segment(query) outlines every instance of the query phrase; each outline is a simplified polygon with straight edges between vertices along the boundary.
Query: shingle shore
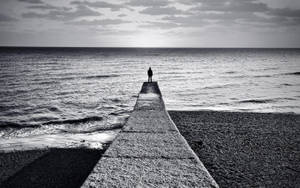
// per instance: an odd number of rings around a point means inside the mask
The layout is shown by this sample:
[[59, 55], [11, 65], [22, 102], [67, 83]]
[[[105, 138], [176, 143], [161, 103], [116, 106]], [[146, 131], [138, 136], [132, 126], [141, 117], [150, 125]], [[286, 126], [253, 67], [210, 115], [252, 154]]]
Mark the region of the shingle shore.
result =
[[169, 113], [181, 133], [186, 139], [193, 150], [199, 157], [211, 174], [221, 187], [265, 187], [280, 188], [282, 187], [289, 188], [299, 187], [300, 183], [300, 136], [300, 114], [265, 113], [202, 111], [169, 111]]

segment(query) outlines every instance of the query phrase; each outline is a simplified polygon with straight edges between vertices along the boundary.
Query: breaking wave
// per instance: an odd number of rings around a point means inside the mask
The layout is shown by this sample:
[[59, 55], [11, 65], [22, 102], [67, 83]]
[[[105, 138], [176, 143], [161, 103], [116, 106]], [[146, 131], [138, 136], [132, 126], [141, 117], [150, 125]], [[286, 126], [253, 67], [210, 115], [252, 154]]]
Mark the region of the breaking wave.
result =
[[74, 119], [64, 120], [54, 121], [50, 121], [42, 124], [44, 125], [48, 125], [53, 124], [53, 125], [68, 124], [77, 124], [91, 122], [98, 121], [102, 121], [103, 119], [103, 117], [93, 116], [89, 117], [88, 117], [80, 119]]
[[103, 125], [101, 126], [97, 126], [91, 127], [87, 129], [83, 130], [84, 129], [68, 128], [60, 129], [61, 132], [72, 133], [90, 133], [100, 131], [110, 131], [118, 129], [121, 129], [122, 128], [124, 124], [120, 123], [115, 123], [117, 124], [112, 124], [104, 126]]
[[6, 121], [0, 121], [0, 128], [15, 128], [19, 129], [24, 128], [36, 128], [41, 126], [38, 124], [23, 124], [14, 122]]

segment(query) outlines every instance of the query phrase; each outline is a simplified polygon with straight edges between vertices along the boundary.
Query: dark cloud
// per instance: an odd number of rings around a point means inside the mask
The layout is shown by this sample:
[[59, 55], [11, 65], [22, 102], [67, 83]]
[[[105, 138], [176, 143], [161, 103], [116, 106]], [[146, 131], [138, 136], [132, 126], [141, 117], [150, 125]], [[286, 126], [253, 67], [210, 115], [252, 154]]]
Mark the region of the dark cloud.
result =
[[212, 0], [199, 0], [198, 3], [201, 3], [196, 6], [190, 9], [190, 11], [194, 11], [198, 12], [205, 11], [214, 11], [229, 12], [233, 13], [244, 12], [255, 13], [259, 12], [267, 14], [271, 16], [275, 16], [296, 17], [300, 17], [300, 9], [280, 8], [274, 8], [268, 7], [266, 3], [259, 2], [256, 0], [230, 0], [226, 1]]
[[300, 18], [300, 9], [293, 10], [288, 8], [284, 8], [280, 9], [276, 8], [278, 9], [271, 9], [269, 10], [269, 14], [272, 15], [286, 17], [296, 18]]
[[33, 4], [43, 4], [43, 1], [41, 0], [18, 0], [19, 2], [23, 2]]
[[18, 19], [5, 15], [0, 13], [0, 22], [8, 22], [15, 21]]
[[76, 5], [83, 5], [95, 8], [108, 8], [112, 10], [113, 11], [118, 11], [122, 8], [124, 8], [124, 5], [120, 4], [115, 4], [109, 3], [102, 1], [97, 1], [93, 2], [87, 1], [72, 1], [71, 4]]
[[300, 15], [300, 10], [298, 9], [293, 10], [288, 8], [275, 9], [267, 6], [267, 4], [253, 0], [229, 0], [225, 1], [215, 0], [187, 0], [183, 1], [178, 1], [188, 5], [194, 6], [188, 10], [189, 14], [182, 16], [176, 15], [163, 17], [165, 18], [162, 19], [179, 25], [182, 27], [202, 27], [204, 22], [207, 25], [211, 23], [211, 22], [221, 24], [219, 25], [245, 24], [254, 25], [258, 27], [263, 27], [293, 25], [299, 25]]
[[190, 10], [191, 11], [213, 11], [232, 12], [263, 12], [268, 10], [268, 9], [267, 5], [263, 3], [259, 3], [253, 0], [230, 0], [226, 1], [212, 0], [199, 0], [201, 1], [196, 1], [201, 4], [199, 4]]
[[93, 10], [88, 7], [81, 5], [80, 5], [76, 7], [76, 10], [70, 11], [68, 9], [56, 10], [52, 10], [47, 13], [44, 13], [30, 12], [22, 14], [23, 17], [26, 18], [43, 18], [53, 20], [64, 21], [73, 20], [80, 17], [93, 16], [99, 16], [103, 14]]
[[28, 3], [29, 5], [27, 7], [28, 9], [45, 10], [69, 10], [72, 8], [68, 8], [63, 6], [56, 6], [43, 2], [45, 1], [37, 0], [19, 0], [19, 1]]
[[27, 7], [27, 8], [32, 9], [48, 10], [69, 10], [72, 8], [62, 7], [55, 6], [48, 4], [41, 4], [39, 5], [32, 5]]
[[145, 9], [139, 12], [141, 13], [151, 15], [170, 15], [181, 14], [184, 12], [180, 10], [175, 8], [176, 7], [149, 7]]

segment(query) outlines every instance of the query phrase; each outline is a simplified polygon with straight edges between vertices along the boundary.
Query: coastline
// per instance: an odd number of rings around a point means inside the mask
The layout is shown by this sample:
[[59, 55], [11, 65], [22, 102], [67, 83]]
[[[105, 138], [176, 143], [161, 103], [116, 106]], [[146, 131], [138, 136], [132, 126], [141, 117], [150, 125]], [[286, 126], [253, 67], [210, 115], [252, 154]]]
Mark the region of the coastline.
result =
[[[300, 184], [300, 161], [299, 157], [300, 151], [299, 142], [300, 128], [298, 125], [300, 121], [300, 114], [278, 113], [227, 112], [217, 111], [169, 111], [170, 115], [180, 132], [185, 138], [191, 147], [220, 186], [221, 187], [245, 187], [256, 186], [279, 187], [294, 187]], [[2, 171], [0, 182], [1, 187], [13, 187], [22, 184], [23, 187], [38, 187], [41, 185], [48, 187], [55, 185], [57, 187], [63, 187], [67, 185], [80, 186], [108, 147], [107, 145], [104, 150], [93, 150], [80, 148], [74, 149], [57, 149], [3, 152], [0, 153], [0, 171]], [[77, 181], [72, 181], [72, 179], [77, 179]]]
[[257, 187], [261, 186], [272, 187], [294, 187], [300, 184], [300, 161], [299, 156], [300, 152], [299, 141], [300, 129], [299, 125], [300, 119], [300, 114], [280, 113], [264, 113], [242, 112], [201, 111], [169, 111], [170, 116], [183, 136], [217, 182], [222, 187]]

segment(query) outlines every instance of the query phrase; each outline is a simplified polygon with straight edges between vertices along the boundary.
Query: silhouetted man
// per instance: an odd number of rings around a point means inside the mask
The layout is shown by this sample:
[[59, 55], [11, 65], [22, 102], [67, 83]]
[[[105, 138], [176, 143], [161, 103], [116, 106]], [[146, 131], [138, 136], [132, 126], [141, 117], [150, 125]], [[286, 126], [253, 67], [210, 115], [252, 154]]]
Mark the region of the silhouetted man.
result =
[[148, 72], [148, 82], [152, 82], [152, 81], [153, 71], [152, 73], [151, 67], [149, 67]]

